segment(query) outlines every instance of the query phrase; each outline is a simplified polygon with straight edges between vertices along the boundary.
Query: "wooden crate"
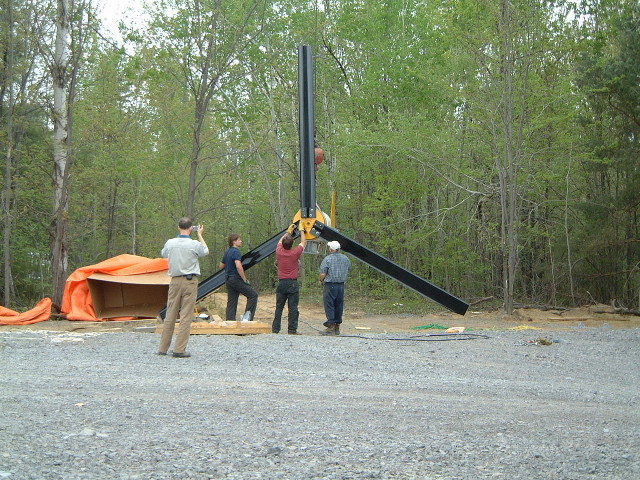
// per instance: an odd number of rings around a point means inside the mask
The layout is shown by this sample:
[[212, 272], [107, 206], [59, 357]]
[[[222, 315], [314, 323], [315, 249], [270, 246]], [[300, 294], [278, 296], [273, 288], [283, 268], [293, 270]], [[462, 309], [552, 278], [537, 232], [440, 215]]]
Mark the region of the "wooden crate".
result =
[[[243, 322], [235, 321], [222, 321], [219, 316], [214, 315], [212, 322], [193, 322], [191, 326], [191, 335], [198, 335], [222, 334], [233, 335], [240, 335], [255, 334], [272, 333], [272, 329], [271, 325], [260, 321]], [[161, 333], [163, 328], [162, 323], [155, 328], [155, 333]], [[175, 332], [179, 331], [177, 323]]]

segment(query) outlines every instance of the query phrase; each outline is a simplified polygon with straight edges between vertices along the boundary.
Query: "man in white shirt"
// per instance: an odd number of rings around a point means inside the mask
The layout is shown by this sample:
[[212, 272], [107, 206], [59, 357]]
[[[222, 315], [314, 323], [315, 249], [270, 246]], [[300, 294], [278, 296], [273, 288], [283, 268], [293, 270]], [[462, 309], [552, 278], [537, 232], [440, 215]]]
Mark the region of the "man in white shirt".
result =
[[[199, 258], [208, 255], [209, 251], [202, 235], [203, 231], [203, 225], [193, 226], [191, 218], [183, 217], [178, 221], [179, 236], [168, 240], [161, 251], [161, 255], [169, 260], [169, 273], [171, 280], [169, 287], [166, 313], [158, 355], [166, 355], [172, 340], [178, 313], [180, 318], [180, 325], [174, 346], [173, 357], [182, 358], [190, 357], [186, 350], [194, 315], [198, 286], [198, 277], [200, 273]], [[198, 241], [190, 238], [191, 231], [197, 231]]]

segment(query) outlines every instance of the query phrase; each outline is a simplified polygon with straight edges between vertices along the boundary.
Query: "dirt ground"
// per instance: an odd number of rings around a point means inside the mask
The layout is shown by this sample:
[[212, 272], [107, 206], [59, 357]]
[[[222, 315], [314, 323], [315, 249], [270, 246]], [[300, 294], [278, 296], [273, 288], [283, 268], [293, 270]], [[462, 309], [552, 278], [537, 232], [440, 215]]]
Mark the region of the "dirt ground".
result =
[[[466, 331], [519, 329], [544, 330], [561, 330], [579, 328], [640, 328], [640, 316], [616, 313], [612, 307], [607, 305], [597, 305], [561, 310], [530, 308], [520, 308], [511, 316], [506, 315], [504, 311], [470, 307], [466, 315], [462, 316], [443, 310], [433, 314], [419, 315], [408, 312], [393, 314], [372, 314], [347, 302], [345, 307], [344, 320], [341, 330], [342, 334], [390, 333], [399, 332], [420, 334], [428, 332], [433, 333], [452, 327], [465, 327]], [[150, 331], [157, 325], [159, 319], [143, 319], [123, 321], [90, 322], [55, 319], [30, 325], [18, 326], [0, 325], [0, 331], [23, 330], [40, 330], [77, 332], [100, 331], [105, 332]], [[300, 308], [299, 333], [313, 335], [323, 330], [324, 313], [321, 302], [301, 301]], [[224, 310], [226, 303], [226, 293], [217, 293], [198, 304], [198, 310], [204, 315], [208, 314], [211, 320], [216, 314], [224, 319]], [[275, 307], [275, 295], [261, 295], [255, 320], [271, 323]], [[285, 308], [282, 327], [286, 330], [287, 321]], [[241, 298], [238, 311], [242, 311], [243, 303]], [[199, 321], [209, 321], [203, 318]]]

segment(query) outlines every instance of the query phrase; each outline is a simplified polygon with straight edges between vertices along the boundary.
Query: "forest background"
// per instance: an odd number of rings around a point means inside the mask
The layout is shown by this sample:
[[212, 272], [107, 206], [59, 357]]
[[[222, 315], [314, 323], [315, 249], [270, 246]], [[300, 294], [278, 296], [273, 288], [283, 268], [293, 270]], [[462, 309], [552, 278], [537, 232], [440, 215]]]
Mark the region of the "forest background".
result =
[[[337, 193], [336, 226], [341, 232], [467, 301], [491, 297], [510, 314], [517, 302], [569, 306], [602, 301], [640, 309], [640, 180], [638, 135], [640, 130], [640, 8], [636, 1], [436, 0], [163, 0], [145, 2], [145, 22], [122, 20], [117, 38], [104, 29], [92, 0], [1, 0], [0, 37], [0, 139], [5, 162], [2, 178], [2, 304], [12, 308], [28, 308], [47, 295], [59, 306], [66, 277], [77, 268], [125, 253], [156, 258], [166, 239], [177, 234], [177, 219], [187, 214], [203, 225], [211, 254], [201, 264], [205, 276], [215, 272], [230, 233], [241, 233], [247, 251], [288, 226], [299, 208], [297, 46], [310, 44], [314, 52], [317, 141], [327, 155], [317, 174], [318, 206], [329, 212], [332, 192]], [[355, 260], [348, 291], [426, 309], [431, 303]], [[274, 291], [277, 277], [272, 258], [251, 269], [249, 276], [259, 291]], [[315, 283], [320, 256], [304, 255], [303, 284]]]

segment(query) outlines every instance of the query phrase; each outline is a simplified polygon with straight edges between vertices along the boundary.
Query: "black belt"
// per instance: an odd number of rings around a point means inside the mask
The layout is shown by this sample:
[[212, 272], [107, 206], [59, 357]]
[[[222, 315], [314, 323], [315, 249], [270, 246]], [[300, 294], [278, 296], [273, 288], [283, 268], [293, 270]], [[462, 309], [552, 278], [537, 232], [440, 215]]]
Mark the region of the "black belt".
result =
[[325, 280], [324, 284], [343, 284], [346, 282], [326, 282]]
[[181, 277], [185, 277], [187, 280], [191, 280], [195, 277], [197, 277], [197, 274], [193, 273], [188, 274], [182, 275], [181, 276]]

